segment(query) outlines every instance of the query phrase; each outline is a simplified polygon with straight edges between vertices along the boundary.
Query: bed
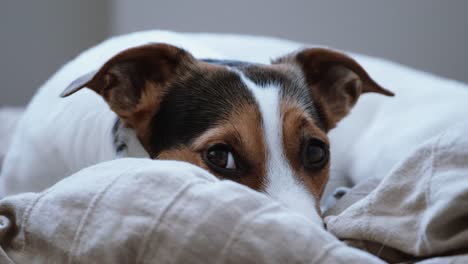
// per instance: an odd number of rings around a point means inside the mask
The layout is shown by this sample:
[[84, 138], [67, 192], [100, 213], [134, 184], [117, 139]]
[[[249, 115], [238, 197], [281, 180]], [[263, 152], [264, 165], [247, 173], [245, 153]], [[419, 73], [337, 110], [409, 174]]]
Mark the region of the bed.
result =
[[[0, 263], [222, 263], [382, 263], [389, 262], [448, 263], [468, 263], [468, 111], [468, 86], [376, 58], [351, 53], [380, 83], [397, 93], [394, 101], [370, 95], [362, 98], [349, 118], [345, 119], [331, 134], [333, 167], [326, 197], [338, 186], [347, 185], [350, 189], [344, 196], [324, 212], [325, 229], [310, 222], [306, 217], [291, 212], [266, 196], [229, 181], [221, 181], [204, 171], [186, 163], [137, 159], [120, 159], [99, 164], [83, 170], [42, 191], [5, 197], [0, 202]], [[305, 44], [270, 38], [215, 34], [185, 34], [163, 31], [137, 32], [142, 40], [168, 38], [177, 43], [191, 43], [219, 53], [219, 57], [265, 62], [276, 55], [295, 50]], [[16, 123], [21, 117], [21, 109], [1, 109], [0, 114], [0, 163]]]

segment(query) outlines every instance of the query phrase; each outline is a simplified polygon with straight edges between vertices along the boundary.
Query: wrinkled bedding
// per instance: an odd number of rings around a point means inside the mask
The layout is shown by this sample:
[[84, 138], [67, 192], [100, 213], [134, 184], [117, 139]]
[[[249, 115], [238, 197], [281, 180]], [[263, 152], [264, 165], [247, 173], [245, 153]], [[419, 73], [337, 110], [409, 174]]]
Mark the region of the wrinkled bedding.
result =
[[[356, 185], [323, 215], [328, 232], [301, 215], [294, 214], [266, 196], [229, 181], [219, 181], [207, 172], [185, 163], [130, 159], [122, 159], [104, 163], [83, 170], [43, 191], [21, 194], [4, 198], [0, 202], [0, 263], [204, 263], [208, 262], [227, 263], [364, 263], [400, 262], [441, 263], [468, 263], [468, 136], [467, 107], [460, 108], [467, 92], [460, 92], [466, 85], [429, 76], [413, 70], [361, 56], [362, 64], [379, 80], [397, 92], [396, 100], [390, 101], [381, 107], [374, 107], [384, 99], [362, 97], [351, 117], [344, 120], [332, 134], [332, 154], [336, 155], [328, 192], [339, 185], [348, 184], [348, 180], [336, 176], [336, 172], [346, 171]], [[229, 36], [215, 38], [204, 35], [192, 35], [194, 40], [214, 46], [224, 46], [224, 51], [218, 56], [239, 59], [248, 59], [254, 52], [257, 59], [266, 62], [268, 58], [301, 46], [291, 42], [273, 42], [269, 39]], [[0, 110], [0, 169], [1, 162], [20, 111]], [[414, 89], [405, 89], [404, 83], [411, 83]], [[398, 119], [405, 115], [409, 117], [404, 122]], [[388, 127], [398, 123], [398, 128]], [[351, 157], [360, 157], [351, 162]], [[430, 114], [430, 118], [421, 118]]]
[[0, 203], [0, 215], [4, 217], [0, 226], [0, 240], [3, 251], [0, 255], [0, 263], [54, 263], [277, 263], [381, 263], [378, 259], [364, 252], [348, 247], [308, 219], [284, 208], [264, 195], [229, 181], [220, 181], [205, 171], [190, 164], [172, 161], [154, 161], [146, 159], [123, 159], [104, 163], [83, 170], [41, 193], [27, 193], [5, 198]]
[[329, 233], [302, 216], [292, 212], [262, 194], [228, 181], [220, 181], [205, 171], [187, 163], [138, 159], [122, 159], [100, 164], [81, 171], [40, 193], [26, 193], [5, 198], [0, 201], [0, 263], [187, 263], [205, 263], [209, 261], [223, 263], [382, 263], [376, 256], [392, 263], [408, 261], [422, 263], [468, 263], [468, 140], [466, 133], [468, 126], [467, 122], [450, 129], [422, 145], [402, 162], [382, 181], [370, 179], [357, 185], [324, 214]]
[[[354, 246], [370, 252], [394, 263], [419, 258], [429, 258], [433, 256], [439, 256], [468, 253], [468, 122], [464, 122], [449, 129], [426, 142], [401, 162], [381, 181], [372, 178], [365, 181], [356, 186], [326, 214], [325, 221], [330, 232]], [[468, 255], [453, 257], [445, 257], [445, 261], [460, 261], [460, 263], [468, 263]]]

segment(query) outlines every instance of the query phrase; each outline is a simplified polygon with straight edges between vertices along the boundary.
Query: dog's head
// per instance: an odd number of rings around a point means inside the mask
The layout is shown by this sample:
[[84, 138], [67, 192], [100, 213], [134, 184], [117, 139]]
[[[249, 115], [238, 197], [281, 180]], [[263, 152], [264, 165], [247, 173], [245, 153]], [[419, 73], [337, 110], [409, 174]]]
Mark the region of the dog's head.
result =
[[329, 145], [327, 134], [351, 109], [362, 93], [371, 92], [393, 95], [373, 81], [358, 63], [346, 55], [327, 49], [306, 49], [274, 60], [268, 65], [233, 61], [199, 60], [186, 51], [166, 44], [153, 44], [126, 50], [112, 58], [96, 72], [81, 77], [64, 90], [61, 96], [68, 96], [84, 87], [91, 89], [101, 95], [126, 126], [133, 129], [142, 145], [152, 158], [186, 161], [206, 169], [221, 179], [229, 179], [266, 193], [293, 209], [311, 215], [319, 222], [318, 204], [329, 175]]

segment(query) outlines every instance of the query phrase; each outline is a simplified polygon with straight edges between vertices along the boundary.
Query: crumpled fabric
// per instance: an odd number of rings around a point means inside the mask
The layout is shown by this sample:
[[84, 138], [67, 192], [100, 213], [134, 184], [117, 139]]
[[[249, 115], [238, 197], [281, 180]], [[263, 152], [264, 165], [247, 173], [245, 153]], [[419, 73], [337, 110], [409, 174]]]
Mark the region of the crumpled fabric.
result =
[[326, 213], [325, 221], [329, 231], [339, 238], [345, 240], [348, 244], [368, 251], [391, 262], [396, 262], [432, 258], [422, 263], [446, 263], [452, 261], [459, 263], [468, 263], [468, 123], [465, 122], [449, 129], [425, 143], [400, 163], [380, 182], [373, 177], [361, 183], [344, 196], [335, 206]]
[[292, 212], [267, 196], [230, 181], [221, 181], [202, 169], [186, 163], [171, 161], [155, 161], [147, 159], [121, 159], [99, 164], [83, 170], [38, 193], [25, 193], [7, 197], [0, 201], [0, 263], [347, 263], [383, 263], [379, 259], [367, 253], [347, 246], [304, 216]]

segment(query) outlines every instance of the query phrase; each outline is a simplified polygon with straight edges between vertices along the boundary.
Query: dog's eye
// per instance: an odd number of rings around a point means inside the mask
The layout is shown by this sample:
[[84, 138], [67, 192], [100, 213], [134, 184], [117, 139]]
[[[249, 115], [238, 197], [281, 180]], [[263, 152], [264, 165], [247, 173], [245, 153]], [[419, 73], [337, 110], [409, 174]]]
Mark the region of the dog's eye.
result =
[[217, 144], [209, 147], [204, 153], [203, 157], [206, 163], [213, 169], [221, 172], [229, 170], [229, 171], [236, 170], [236, 164], [233, 153], [231, 149], [228, 145], [222, 144]]
[[324, 142], [315, 138], [313, 138], [308, 140], [304, 147], [302, 151], [303, 161], [304, 167], [308, 169], [314, 170], [323, 168], [327, 164], [328, 160], [329, 152], [328, 148]]

